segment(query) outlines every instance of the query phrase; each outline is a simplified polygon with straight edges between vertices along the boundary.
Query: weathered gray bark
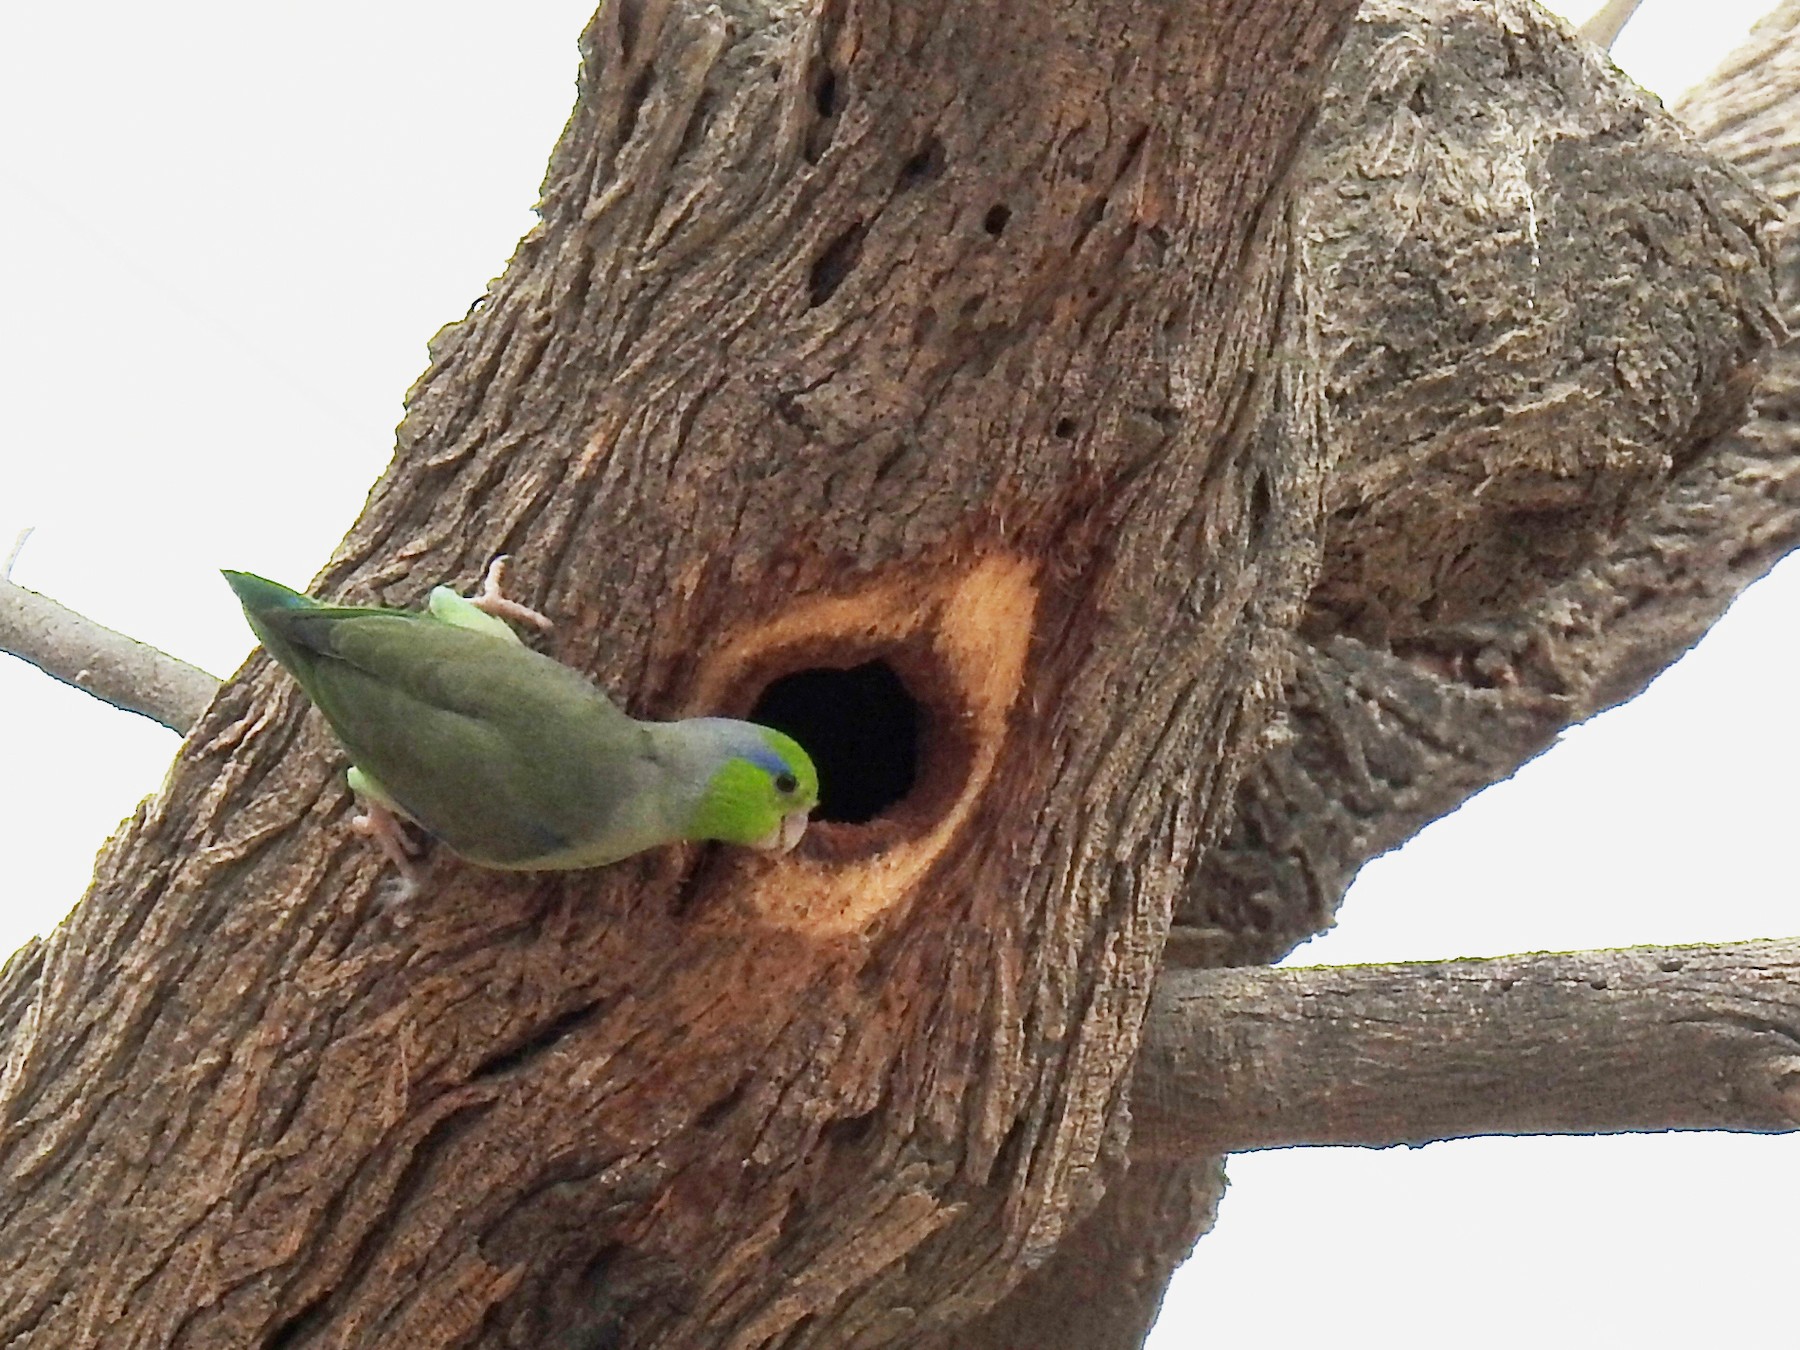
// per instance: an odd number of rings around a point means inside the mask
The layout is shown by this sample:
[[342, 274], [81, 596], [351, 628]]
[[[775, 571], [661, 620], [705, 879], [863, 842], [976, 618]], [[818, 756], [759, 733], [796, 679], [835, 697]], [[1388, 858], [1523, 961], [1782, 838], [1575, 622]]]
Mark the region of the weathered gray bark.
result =
[[[1341, 71], [1305, 160], [1307, 280], [1332, 300], [1312, 341], [1326, 357], [1333, 464], [1323, 571], [1294, 648], [1286, 714], [1270, 751], [1242, 783], [1232, 827], [1176, 913], [1181, 953], [1236, 965], [1274, 959], [1331, 922], [1346, 886], [1362, 865], [1549, 746], [1561, 729], [1632, 695], [1696, 641], [1735, 595], [1800, 540], [1791, 488], [1800, 460], [1785, 434], [1734, 433], [1753, 372], [1737, 363], [1782, 326], [1770, 275], [1773, 218], [1728, 170], [1695, 162], [1683, 131], [1624, 81], [1598, 76], [1597, 58], [1525, 5], [1366, 5]], [[1784, 363], [1758, 371], [1759, 426], [1779, 425], [1789, 382]]]
[[1383, 966], [1169, 971], [1158, 985], [1133, 1091], [1133, 1162], [1298, 1145], [1392, 1146], [1487, 1134], [1595, 1133], [1681, 1129], [1790, 1131], [1800, 1127], [1800, 941], [1772, 940], [1732, 945], [1651, 948]]
[[[1632, 695], [1696, 641], [1742, 589], [1800, 541], [1795, 349], [1789, 347], [1758, 369], [1756, 415], [1740, 434], [1716, 435], [1742, 387], [1709, 379], [1720, 351], [1774, 329], [1777, 307], [1795, 324], [1796, 251], [1783, 248], [1780, 304], [1764, 284], [1719, 290], [1770, 243], [1733, 176], [1694, 164], [1672, 125], [1554, 36], [1561, 26], [1525, 5], [1369, 3], [1347, 42], [1303, 164], [1293, 289], [1310, 299], [1312, 326], [1289, 331], [1290, 359], [1326, 358], [1335, 532], [1307, 628], [1295, 639], [1286, 710], [1261, 764], [1241, 784], [1235, 823], [1178, 905], [1167, 958], [1177, 967], [1273, 960], [1328, 923], [1357, 869], [1550, 745], [1562, 728]], [[1187, 1211], [1112, 1189], [1087, 1227], [995, 1316], [994, 1347], [1015, 1343], [1024, 1298], [1050, 1297], [1037, 1345], [1095, 1350], [1138, 1345], [1156, 1310], [1142, 1295], [1144, 1268], [1170, 1271], [1211, 1224], [1218, 1200], [1215, 1162], [1195, 1156], [1186, 1174], [1147, 1139], [1133, 1153], [1154, 1163], [1158, 1195], [1190, 1194]], [[1718, 78], [1680, 109], [1704, 141], [1786, 207], [1795, 200], [1796, 7], [1790, 4]], [[1119, 1286], [1121, 1317], [1091, 1336], [1098, 1314], [1076, 1325], [1053, 1291], [1106, 1286]], [[1136, 1093], [1189, 1090], [1180, 1073], [1159, 1087], [1155, 1060], [1142, 1067]], [[1151, 1039], [1185, 1029], [1152, 1023]]]
[[1352, 3], [713, 4], [612, 3], [588, 31], [580, 105], [548, 172], [542, 219], [483, 308], [436, 341], [389, 470], [316, 589], [404, 603], [513, 552], [522, 596], [558, 619], [553, 649], [649, 714], [745, 709], [773, 676], [882, 658], [906, 680], [925, 717], [917, 786], [868, 825], [827, 827], [784, 862], [693, 850], [553, 879], [498, 877], [433, 857], [420, 903], [383, 908], [379, 864], [343, 833], [342, 764], [289, 682], [259, 658], [225, 688], [190, 736], [165, 790], [107, 851], [83, 904], [0, 980], [13, 999], [0, 1105], [0, 1340], [19, 1345], [921, 1345], [978, 1315], [1081, 1220], [1121, 1155], [1129, 1070], [1174, 894], [1197, 866], [1265, 716], [1316, 556], [1319, 441], [1271, 434], [1296, 390], [1270, 358], [1283, 317], [1288, 172]]

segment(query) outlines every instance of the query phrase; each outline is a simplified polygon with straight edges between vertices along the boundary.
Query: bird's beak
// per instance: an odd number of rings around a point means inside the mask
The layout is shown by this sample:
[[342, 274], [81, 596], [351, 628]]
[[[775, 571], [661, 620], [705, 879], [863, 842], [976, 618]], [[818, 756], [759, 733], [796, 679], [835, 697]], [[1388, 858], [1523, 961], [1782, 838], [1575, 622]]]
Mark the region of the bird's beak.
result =
[[809, 809], [790, 811], [784, 815], [778, 825], [766, 836], [756, 842], [754, 846], [759, 850], [784, 854], [790, 851], [799, 843], [805, 832], [808, 824]]
[[777, 846], [780, 853], [786, 853], [792, 850], [802, 839], [809, 823], [809, 810], [795, 810], [787, 813], [783, 818], [779, 831]]

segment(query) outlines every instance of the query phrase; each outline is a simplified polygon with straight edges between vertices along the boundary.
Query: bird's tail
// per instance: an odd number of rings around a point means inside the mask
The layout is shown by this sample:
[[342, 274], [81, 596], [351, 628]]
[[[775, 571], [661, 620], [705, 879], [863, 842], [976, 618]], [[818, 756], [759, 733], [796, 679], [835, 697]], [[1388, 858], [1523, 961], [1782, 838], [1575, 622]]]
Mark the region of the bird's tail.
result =
[[253, 574], [225, 569], [222, 574], [239, 599], [245, 610], [252, 617], [284, 610], [318, 608], [318, 602], [287, 587]]
[[312, 598], [254, 574], [225, 570], [221, 573], [241, 601], [249, 625], [269, 655], [292, 673], [311, 697], [318, 701], [312, 687], [310, 668], [315, 656], [309, 651], [302, 625], [295, 620], [327, 608]]

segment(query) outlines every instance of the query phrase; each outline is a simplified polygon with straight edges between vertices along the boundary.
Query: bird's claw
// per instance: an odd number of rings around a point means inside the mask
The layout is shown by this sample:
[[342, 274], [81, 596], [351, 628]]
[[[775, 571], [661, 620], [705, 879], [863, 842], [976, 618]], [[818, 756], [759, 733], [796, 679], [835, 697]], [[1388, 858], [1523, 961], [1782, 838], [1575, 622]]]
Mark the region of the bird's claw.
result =
[[407, 897], [417, 892], [420, 873], [413, 859], [421, 852], [421, 846], [412, 840], [395, 814], [380, 803], [364, 801], [360, 812], [349, 821], [349, 828], [353, 833], [372, 840], [398, 871]]
[[554, 623], [542, 613], [509, 598], [504, 593], [506, 574], [510, 561], [509, 555], [501, 554], [493, 559], [484, 576], [481, 589], [477, 594], [467, 597], [471, 604], [486, 613], [512, 622], [525, 624], [544, 632], [552, 631]]

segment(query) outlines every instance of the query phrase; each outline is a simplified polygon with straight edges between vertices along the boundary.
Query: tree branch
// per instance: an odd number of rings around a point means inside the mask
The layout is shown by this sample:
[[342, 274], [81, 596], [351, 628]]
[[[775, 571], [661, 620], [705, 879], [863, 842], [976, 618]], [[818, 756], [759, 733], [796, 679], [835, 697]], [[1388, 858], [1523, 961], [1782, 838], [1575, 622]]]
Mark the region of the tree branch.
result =
[[1587, 39], [1603, 49], [1610, 50], [1623, 28], [1635, 14], [1641, 5], [1641, 0], [1610, 0], [1581, 26], [1579, 30]]
[[106, 627], [34, 591], [0, 579], [0, 649], [26, 661], [53, 677], [123, 710], [143, 715], [185, 736], [211, 700], [220, 683], [214, 676], [169, 654]]
[[1383, 1147], [1478, 1135], [1596, 1133], [1698, 1129], [1781, 1132], [1800, 1128], [1800, 940], [1785, 939], [1716, 946], [1653, 947], [1418, 964], [1280, 969], [1169, 970], [1156, 990], [1133, 1090], [1133, 1156], [1153, 1159], [1307, 1145]]
[[[1515, 237], [1589, 241], [1561, 274], [1570, 312], [1609, 315], [1606, 332], [1641, 323], [1625, 349], [1661, 373], [1654, 388], [1609, 373], [1606, 344], [1526, 337], [1552, 313], [1539, 299], [1555, 247], [1517, 273], [1492, 273], [1480, 294], [1512, 310], [1520, 337], [1464, 350], [1450, 320], [1425, 328], [1405, 317], [1402, 285], [1426, 274], [1424, 256], [1401, 252], [1439, 238], [1452, 247], [1429, 265], [1448, 280], [1438, 294], [1457, 294], [1496, 229], [1465, 214], [1426, 231], [1409, 213], [1423, 193], [1400, 191], [1401, 212], [1367, 218], [1398, 268], [1341, 264], [1326, 287], [1325, 333], [1436, 336], [1407, 360], [1415, 375], [1392, 390], [1361, 377], [1387, 359], [1335, 359], [1337, 464], [1355, 466], [1372, 488], [1333, 486], [1334, 511], [1348, 522], [1326, 553], [1326, 577], [1364, 575], [1374, 488], [1387, 483], [1403, 540], [1442, 540], [1457, 514], [1457, 488], [1430, 489], [1432, 437], [1456, 455], [1488, 433], [1444, 434], [1496, 388], [1517, 390], [1500, 424], [1514, 442], [1514, 508], [1482, 517], [1503, 527], [1482, 548], [1526, 546], [1506, 567], [1434, 555], [1413, 581], [1437, 606], [1401, 622], [1400, 592], [1360, 613], [1339, 599], [1313, 613], [1295, 638], [1283, 733], [1237, 787], [1235, 819], [1175, 912], [1185, 964], [1273, 961], [1329, 922], [1358, 869], [1550, 746], [1564, 728], [1632, 697], [1698, 641], [1739, 593], [1800, 543], [1800, 343], [1790, 342], [1744, 366], [1757, 344], [1800, 325], [1800, 238], [1774, 235], [1775, 214], [1742, 191], [1742, 178], [1694, 155], [1693, 137], [1787, 209], [1800, 197], [1800, 153], [1789, 130], [1800, 83], [1800, 2], [1762, 20], [1750, 44], [1680, 107], [1693, 139], [1649, 107], [1621, 78], [1589, 79], [1593, 55], [1557, 45], [1544, 18], [1445, 1], [1397, 31], [1410, 49], [1431, 51], [1431, 135], [1410, 170], [1426, 181], [1470, 163], [1535, 165], [1520, 202], [1555, 203], [1585, 223], [1529, 228]], [[1674, 470], [1667, 482], [1635, 481], [1585, 557], [1530, 552], [1545, 541], [1570, 545], [1565, 516], [1555, 529], [1513, 531], [1509, 523], [1532, 518], [1545, 445], [1608, 446], [1573, 492], [1589, 503], [1614, 466], [1650, 450]], [[1556, 122], [1521, 120], [1489, 139], [1490, 105], [1517, 84], [1496, 52], [1517, 50], [1494, 30], [1502, 22], [1528, 32], [1562, 108]], [[1378, 63], [1354, 33], [1339, 69], [1358, 78], [1366, 116], [1343, 133], [1351, 169], [1384, 146]], [[1538, 577], [1544, 586], [1455, 608], [1435, 578]], [[1656, 288], [1618, 307], [1639, 266], [1628, 218], [1659, 242]], [[1450, 506], [1437, 527], [1421, 528], [1410, 505], [1435, 491]], [[1686, 346], [1695, 329], [1665, 317], [1708, 313], [1711, 348]], [[1556, 139], [1558, 156], [1535, 156], [1528, 126]], [[1314, 144], [1333, 134], [1339, 100], [1327, 100]], [[1740, 427], [1735, 399], [1751, 381], [1751, 419]], [[1490, 474], [1479, 495], [1490, 512], [1502, 485]], [[1396, 428], [1430, 425], [1415, 451]], [[1315, 591], [1315, 601], [1357, 589], [1340, 580]], [[1369, 0], [1358, 20], [1364, 30], [1381, 7]], [[1582, 389], [1580, 396], [1542, 398], [1549, 389]]]

